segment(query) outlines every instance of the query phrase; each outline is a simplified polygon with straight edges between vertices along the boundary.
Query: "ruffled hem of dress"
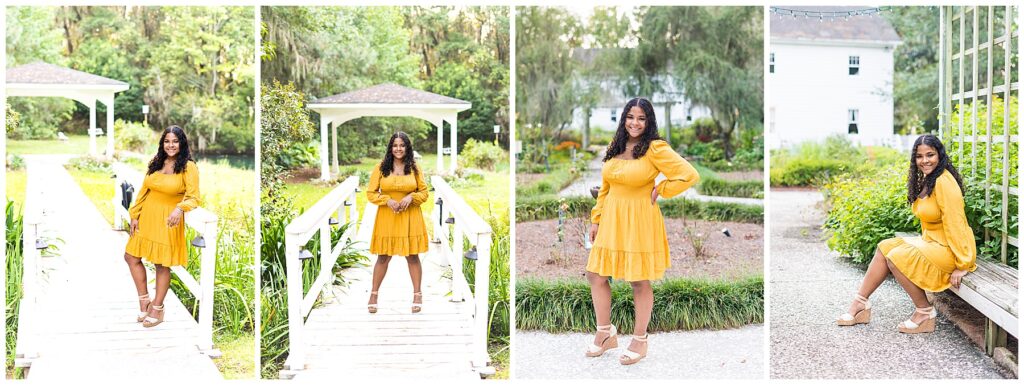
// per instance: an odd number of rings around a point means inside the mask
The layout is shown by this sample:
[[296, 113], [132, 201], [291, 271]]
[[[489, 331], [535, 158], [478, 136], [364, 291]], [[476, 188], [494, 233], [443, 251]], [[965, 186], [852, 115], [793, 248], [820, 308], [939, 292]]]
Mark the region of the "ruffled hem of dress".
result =
[[893, 238], [881, 242], [878, 246], [879, 250], [900, 272], [921, 289], [932, 292], [942, 292], [951, 286], [949, 282], [950, 274], [932, 264], [919, 249], [901, 238]]
[[627, 281], [657, 280], [662, 278], [665, 272], [671, 265], [668, 251], [634, 252], [612, 250], [595, 246], [591, 250], [585, 270], [602, 276], [606, 276]]
[[420, 235], [418, 236], [394, 237], [388, 237], [376, 236], [371, 240], [370, 249], [370, 253], [376, 255], [405, 256], [416, 254], [422, 254], [427, 252], [429, 248], [429, 241], [427, 235]]
[[141, 258], [154, 264], [170, 267], [173, 266], [181, 266], [187, 264], [187, 254], [176, 252], [174, 248], [169, 245], [158, 243], [145, 238], [141, 236], [136, 236], [130, 238], [126, 248], [126, 253], [135, 257]]

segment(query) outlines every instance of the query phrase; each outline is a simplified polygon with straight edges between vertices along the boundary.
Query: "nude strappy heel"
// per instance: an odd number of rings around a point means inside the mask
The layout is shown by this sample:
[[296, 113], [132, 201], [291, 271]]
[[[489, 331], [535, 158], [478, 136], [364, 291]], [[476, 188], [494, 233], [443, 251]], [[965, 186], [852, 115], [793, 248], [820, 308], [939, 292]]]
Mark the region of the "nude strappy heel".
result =
[[899, 332], [910, 334], [927, 333], [934, 332], [935, 328], [935, 320], [937, 313], [933, 305], [925, 308], [916, 308], [915, 313], [925, 314], [929, 317], [919, 324], [918, 324], [909, 319], [902, 322], [897, 326]]
[[162, 323], [164, 319], [164, 306], [160, 305], [150, 305], [150, 308], [158, 311], [158, 317], [152, 317], [147, 315], [143, 322], [143, 327], [150, 328], [156, 326]]
[[608, 336], [603, 339], [600, 345], [598, 345], [591, 343], [586, 350], [586, 357], [599, 357], [609, 350], [618, 347], [617, 338], [617, 331], [614, 325], [610, 324], [603, 326], [597, 326], [597, 332], [607, 332]]
[[642, 343], [642, 348], [640, 352], [635, 352], [627, 348], [623, 353], [623, 354], [620, 358], [620, 364], [625, 365], [631, 365], [636, 363], [645, 358], [647, 353], [648, 347], [647, 342], [649, 334], [644, 333], [646, 334], [642, 336], [633, 336], [633, 340]]
[[864, 304], [865, 308], [852, 315], [848, 313], [842, 314], [837, 320], [837, 325], [842, 326], [850, 326], [860, 324], [865, 324], [869, 323], [871, 315], [871, 303], [867, 298], [858, 294], [855, 298], [856, 301]]
[[[411, 312], [414, 313], [419, 313], [422, 309], [422, 303], [416, 303], [414, 302], [413, 301], [411, 308]], [[422, 302], [422, 293], [420, 292], [415, 292], [413, 293], [414, 297], [414, 301], [416, 297], [419, 297], [421, 301]]]
[[[375, 301], [374, 303], [369, 303], [368, 306], [367, 304], [368, 312], [372, 314], [377, 312], [378, 308], [377, 304]], [[378, 296], [378, 292], [377, 291], [373, 291], [369, 294], [372, 296]]]
[[148, 311], [152, 301], [148, 294], [138, 296], [140, 302], [140, 306], [143, 301], [147, 302], [146, 303], [144, 311], [140, 311], [137, 316], [137, 322], [143, 322], [148, 314]]

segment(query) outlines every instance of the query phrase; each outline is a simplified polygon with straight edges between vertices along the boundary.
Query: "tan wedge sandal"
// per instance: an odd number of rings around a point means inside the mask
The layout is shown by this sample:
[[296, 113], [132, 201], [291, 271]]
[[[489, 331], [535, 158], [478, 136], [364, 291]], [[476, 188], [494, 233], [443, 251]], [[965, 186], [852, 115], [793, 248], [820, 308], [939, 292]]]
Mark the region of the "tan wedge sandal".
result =
[[411, 311], [413, 313], [419, 313], [422, 309], [422, 293], [420, 292], [414, 292], [414, 302], [417, 297], [420, 298], [421, 303], [412, 302]]
[[144, 308], [144, 310], [139, 312], [137, 316], [137, 322], [143, 322], [148, 314], [149, 308], [152, 301], [148, 294], [138, 296], [140, 303], [140, 307]]
[[926, 333], [935, 332], [935, 320], [937, 313], [933, 305], [925, 308], [916, 308], [915, 313], [920, 313], [929, 316], [919, 324], [914, 322], [910, 319], [901, 322], [897, 327], [900, 332], [909, 334]]
[[617, 338], [617, 331], [614, 325], [610, 324], [603, 326], [597, 326], [597, 332], [605, 332], [609, 334], [602, 341], [600, 345], [594, 344], [593, 343], [589, 345], [586, 351], [586, 357], [598, 357], [602, 355], [607, 351], [618, 347]]
[[867, 298], [858, 294], [855, 298], [856, 301], [864, 304], [865, 308], [852, 315], [848, 313], [842, 314], [837, 320], [837, 325], [842, 326], [850, 326], [860, 324], [865, 324], [869, 323], [871, 315], [871, 303]]
[[157, 317], [146, 316], [143, 322], [143, 327], [149, 328], [154, 327], [160, 324], [164, 321], [164, 306], [150, 305], [150, 308], [156, 310], [158, 315]]
[[642, 343], [642, 347], [640, 352], [636, 352], [628, 349], [625, 350], [620, 358], [620, 364], [625, 365], [631, 365], [636, 363], [646, 357], [648, 347], [647, 342], [649, 334], [646, 334], [642, 336], [633, 336], [633, 341]]
[[372, 291], [369, 295], [376, 297], [372, 299], [376, 300], [372, 303], [368, 303], [367, 307], [369, 313], [373, 314], [377, 312], [378, 308], [376, 301], [378, 295], [378, 291]]

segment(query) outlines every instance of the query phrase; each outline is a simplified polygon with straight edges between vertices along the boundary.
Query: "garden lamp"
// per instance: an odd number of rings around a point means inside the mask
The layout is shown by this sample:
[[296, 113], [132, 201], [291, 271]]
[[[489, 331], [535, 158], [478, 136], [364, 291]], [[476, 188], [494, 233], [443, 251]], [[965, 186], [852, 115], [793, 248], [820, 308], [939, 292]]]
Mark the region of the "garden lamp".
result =
[[720, 231], [727, 237], [731, 237], [731, 233], [728, 228], [724, 228]]
[[309, 251], [304, 248], [300, 250], [300, 251], [298, 259], [301, 260], [311, 259], [313, 258], [313, 254]]
[[475, 261], [478, 260], [478, 254], [476, 246], [473, 246], [472, 248], [465, 253], [464, 258], [466, 259]]
[[333, 217], [329, 217], [328, 223], [330, 224], [328, 225], [334, 226], [338, 225], [340, 223], [337, 219]]
[[36, 239], [35, 243], [35, 247], [37, 250], [41, 250], [46, 249], [49, 245], [48, 241], [41, 237]]
[[201, 235], [197, 235], [199, 236], [194, 237], [191, 242], [191, 245], [198, 248], [204, 248], [206, 247], [206, 243], [204, 237]]

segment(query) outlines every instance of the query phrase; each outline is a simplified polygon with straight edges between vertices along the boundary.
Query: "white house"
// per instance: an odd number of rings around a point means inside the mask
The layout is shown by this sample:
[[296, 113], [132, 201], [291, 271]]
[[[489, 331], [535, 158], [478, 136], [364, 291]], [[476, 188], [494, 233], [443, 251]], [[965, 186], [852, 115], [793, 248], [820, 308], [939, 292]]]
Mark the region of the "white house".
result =
[[[893, 98], [894, 50], [902, 41], [890, 23], [881, 16], [857, 16], [831, 21], [812, 18], [772, 15], [770, 19], [769, 83], [770, 95], [768, 134], [770, 147], [778, 148], [809, 140], [821, 140], [832, 134], [846, 134], [852, 141], [865, 145], [892, 145], [894, 138], [894, 105]], [[791, 9], [818, 11], [847, 11], [864, 7], [785, 7]]]
[[[619, 79], [610, 78], [604, 79], [596, 79], [592, 77], [578, 77], [576, 81], [589, 83], [598, 82], [599, 89], [603, 91], [599, 97], [595, 107], [590, 110], [589, 118], [585, 109], [581, 108], [576, 109], [573, 113], [572, 127], [582, 129], [588, 123], [591, 130], [596, 130], [613, 132], [617, 129], [622, 109], [626, 102], [635, 97], [645, 97], [650, 99], [655, 108], [655, 114], [663, 136], [666, 119], [670, 119], [673, 130], [687, 126], [695, 119], [712, 116], [706, 107], [694, 104], [686, 98], [682, 89], [677, 86], [675, 81], [671, 75], [666, 74], [656, 77], [656, 81], [664, 85], [665, 91], [650, 95], [625, 95]], [[603, 49], [575, 49], [572, 56], [584, 66], [590, 66]], [[589, 88], [589, 85], [577, 84], [581, 88]]]

